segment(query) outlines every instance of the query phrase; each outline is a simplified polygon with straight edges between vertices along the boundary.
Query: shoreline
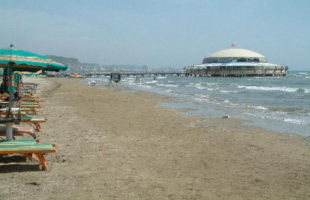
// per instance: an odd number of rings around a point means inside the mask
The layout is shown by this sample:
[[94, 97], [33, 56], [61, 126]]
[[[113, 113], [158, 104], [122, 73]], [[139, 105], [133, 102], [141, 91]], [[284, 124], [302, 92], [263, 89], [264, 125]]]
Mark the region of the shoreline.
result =
[[[153, 92], [137, 88], [132, 88], [126, 85], [116, 85], [116, 89], [111, 89], [112, 91], [117, 92], [126, 93], [130, 92], [137, 93], [145, 93], [147, 98], [153, 98], [158, 96], [162, 96], [163, 101], [158, 103], [158, 107], [159, 106], [166, 109], [172, 109], [178, 111], [182, 114], [188, 116], [194, 116], [198, 117], [202, 119], [217, 119], [221, 120], [222, 118], [231, 115], [225, 115], [222, 111], [223, 115], [222, 116], [214, 117], [208, 115], [206, 116], [200, 115], [202, 114], [196, 111], [200, 111], [195, 108], [185, 106], [185, 107], [179, 106], [174, 103], [182, 103], [179, 98], [168, 94]], [[298, 131], [295, 127], [294, 131], [290, 130], [293, 127], [288, 124], [282, 124], [284, 123], [273, 121], [275, 120], [266, 121], [263, 119], [256, 118], [250, 119], [236, 118], [236, 116], [228, 117], [235, 120], [243, 126], [247, 126], [256, 128], [260, 128], [267, 131], [286, 134], [292, 136], [297, 136], [303, 138], [310, 139], [310, 135], [305, 135], [305, 133], [309, 133], [303, 128], [299, 128]], [[98, 85], [99, 88], [105, 88], [105, 85]], [[165, 99], [168, 99], [168, 101], [164, 100]], [[153, 95], [154, 97], [149, 97]], [[292, 125], [295, 126], [297, 125], [295, 124]], [[297, 132], [302, 130], [302, 132]], [[304, 125], [299, 125], [302, 126]]]
[[[25, 81], [38, 81], [42, 90], [43, 108], [38, 111], [40, 115], [48, 117], [48, 122], [42, 124], [43, 130], [38, 134], [41, 142], [55, 142], [58, 152], [47, 157], [49, 164], [49, 172], [39, 172], [36, 166], [27, 161], [26, 165], [19, 164], [13, 167], [7, 164], [0, 164], [0, 170], [2, 178], [0, 182], [0, 197], [4, 199], [23, 199], [27, 198], [50, 199], [203, 199], [310, 199], [310, 154], [308, 141], [301, 136], [291, 136], [287, 134], [268, 131], [261, 128], [244, 126], [236, 119], [204, 119], [199, 117], [185, 115], [174, 109], [168, 109], [158, 106], [161, 102], [172, 100], [160, 95], [142, 92], [134, 93], [112, 92], [107, 89], [94, 87], [71, 79], [53, 78], [30, 78]], [[40, 185], [32, 185], [31, 182], [36, 182]]]
[[[245, 120], [252, 119], [255, 123], [250, 125], [261, 127], [273, 131], [306, 136], [310, 136], [309, 118], [307, 114], [309, 107], [305, 100], [308, 90], [300, 86], [295, 89], [293, 85], [285, 84], [285, 80], [294, 82], [296, 80], [294, 75], [284, 79], [281, 78], [277, 79], [260, 78], [254, 79], [252, 84], [252, 79], [235, 79], [236, 83], [231, 83], [230, 77], [226, 79], [210, 78], [194, 78], [192, 79], [172, 77], [160, 79], [156, 83], [146, 78], [134, 84], [131, 79], [123, 81], [135, 90], [147, 91], [172, 96], [181, 100], [171, 104], [165, 104], [165, 107], [172, 108], [191, 108], [198, 109], [191, 112], [192, 114], [206, 118], [220, 118], [227, 115], [236, 118]], [[289, 95], [288, 99], [292, 98], [297, 100], [290, 103], [281, 97], [278, 102], [277, 98], [285, 94]], [[260, 100], [259, 94], [265, 97]], [[98, 85], [102, 81], [98, 79]], [[229, 84], [225, 85], [227, 79]], [[245, 94], [250, 94], [248, 98]], [[266, 79], [266, 83], [262, 84], [261, 82], [265, 82]], [[283, 87], [280, 86], [283, 82]], [[276, 82], [273, 84], [270, 82]]]

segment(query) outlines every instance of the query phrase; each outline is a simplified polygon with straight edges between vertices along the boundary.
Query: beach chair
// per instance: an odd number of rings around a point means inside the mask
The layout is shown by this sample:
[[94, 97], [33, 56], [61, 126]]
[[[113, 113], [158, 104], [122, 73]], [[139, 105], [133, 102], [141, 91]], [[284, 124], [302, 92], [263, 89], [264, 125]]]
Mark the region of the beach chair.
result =
[[[8, 154], [6, 155], [13, 154], [21, 154], [31, 160], [34, 160], [41, 164], [43, 168], [43, 170], [47, 170], [47, 161], [44, 155], [48, 153], [56, 153], [55, 144], [40, 144], [35, 140], [13, 140], [7, 141], [9, 140], [2, 140], [4, 141], [0, 141], [0, 154]], [[37, 159], [35, 157], [36, 155]]]
[[26, 101], [31, 102], [44, 102], [44, 100], [40, 100], [39, 98], [25, 97], [23, 97], [19, 100], [21, 101], [25, 101], [28, 102]]
[[[39, 132], [42, 130], [42, 126], [41, 128], [40, 123], [45, 122], [48, 120], [45, 118], [41, 118], [29, 116], [22, 116], [20, 119], [21, 123], [30, 123], [34, 124], [34, 125]], [[14, 120], [18, 120], [18, 118], [16, 117], [14, 117]]]
[[[23, 115], [24, 111], [26, 114], [30, 114], [28, 113], [32, 110], [29, 108], [11, 108], [11, 109], [13, 113], [14, 115], [14, 113], [18, 113], [19, 110]], [[8, 112], [8, 108], [0, 108], [0, 115], [2, 115], [2, 113], [7, 113]]]
[[19, 101], [20, 105], [24, 105], [25, 106], [29, 105], [38, 106], [38, 108], [41, 108], [41, 106], [39, 102], [37, 102], [29, 101], [31, 102], [27, 101], [20, 101], [20, 103]]
[[[13, 135], [13, 139], [16, 140], [16, 137], [19, 136], [24, 136], [25, 133], [12, 133]], [[6, 133], [2, 132], [0, 132], [0, 137], [5, 137], [6, 135]], [[36, 138], [32, 135], [32, 136], [34, 139]]]
[[[13, 139], [16, 140], [16, 137], [23, 136], [26, 134], [29, 135], [34, 139], [38, 138], [37, 137], [33, 129], [33, 131], [23, 131], [23, 130], [16, 132], [13, 130], [12, 136], [13, 134]], [[0, 137], [5, 137], [6, 135], [5, 131], [3, 130], [1, 130], [0, 135]]]
[[[22, 116], [26, 116], [27, 115], [27, 111], [23, 111], [17, 112], [19, 111], [14, 111], [10, 113], [14, 116], [15, 116], [19, 114]], [[0, 115], [1, 117], [6, 116], [7, 116], [8, 112], [9, 111], [4, 111], [4, 112], [0, 110]]]
[[48, 120], [45, 118], [41, 118], [29, 116], [22, 116], [19, 118], [15, 116], [11, 118], [0, 118], [0, 123], [31, 123], [36, 127], [37, 131], [41, 131], [42, 130], [42, 126], [41, 128], [40, 123], [45, 122]]
[[37, 115], [37, 113], [36, 108], [40, 108], [40, 106], [36, 104], [30, 105], [32, 104], [20, 104], [19, 106], [21, 110], [25, 109], [29, 109], [31, 110], [27, 112], [30, 113], [28, 112], [33, 112], [31, 113]]

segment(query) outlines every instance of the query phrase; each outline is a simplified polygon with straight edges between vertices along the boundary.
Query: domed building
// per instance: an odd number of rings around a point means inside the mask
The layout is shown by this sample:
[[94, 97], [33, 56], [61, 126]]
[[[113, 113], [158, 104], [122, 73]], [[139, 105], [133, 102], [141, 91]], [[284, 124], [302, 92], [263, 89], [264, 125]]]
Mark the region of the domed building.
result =
[[190, 75], [209, 76], [244, 76], [285, 76], [289, 67], [281, 65], [270, 63], [267, 61], [266, 57], [260, 54], [250, 50], [242, 49], [230, 48], [232, 49], [227, 49], [216, 52], [208, 56], [203, 59], [202, 64], [192, 65], [184, 68], [186, 74]]

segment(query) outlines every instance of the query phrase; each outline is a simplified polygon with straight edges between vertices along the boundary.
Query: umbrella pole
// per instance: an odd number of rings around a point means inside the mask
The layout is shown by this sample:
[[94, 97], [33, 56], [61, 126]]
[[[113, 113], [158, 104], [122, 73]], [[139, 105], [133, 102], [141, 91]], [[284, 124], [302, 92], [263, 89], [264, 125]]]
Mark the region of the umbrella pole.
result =
[[[12, 100], [12, 77], [13, 71], [12, 67], [10, 68], [9, 79], [9, 108], [8, 113], [9, 111], [9, 118], [11, 114], [11, 112], [10, 114], [11, 110], [13, 101]], [[6, 140], [13, 140], [12, 134], [13, 130], [13, 123], [7, 123], [6, 126]]]
[[17, 82], [16, 91], [19, 95], [20, 91], [20, 76], [22, 75], [18, 75], [17, 78]]
[[12, 102], [13, 104], [12, 97], [12, 78], [13, 70], [14, 69], [10, 68], [9, 77], [9, 111], [12, 107]]

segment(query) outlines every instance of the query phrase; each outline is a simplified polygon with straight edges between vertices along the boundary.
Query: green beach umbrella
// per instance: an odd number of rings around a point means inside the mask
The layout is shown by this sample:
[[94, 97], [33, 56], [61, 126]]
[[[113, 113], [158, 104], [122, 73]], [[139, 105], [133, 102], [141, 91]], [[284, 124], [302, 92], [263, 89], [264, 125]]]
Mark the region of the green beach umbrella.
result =
[[4, 49], [0, 49], [0, 67], [8, 68], [12, 68], [14, 72], [15, 71], [23, 71], [36, 72], [40, 69], [43, 69], [43, 71], [55, 71], [57, 72], [61, 70], [66, 70], [68, 67], [65, 65], [52, 60], [44, 56], [33, 53], [26, 51], [15, 49], [12, 44], [9, 48]]
[[[10, 47], [5, 49], [0, 49], [0, 67], [7, 68], [10, 70], [9, 77], [9, 83], [12, 83], [12, 77], [13, 71], [24, 71], [35, 72], [41, 69], [45, 71], [55, 71], [66, 70], [67, 66], [60, 63], [54, 61], [44, 56], [40, 55], [30, 52], [16, 49], [12, 44]], [[6, 140], [12, 140], [12, 129], [13, 123], [7, 123], [6, 134]], [[12, 84], [8, 84], [10, 85], [9, 93], [9, 97], [13, 96], [12, 95]], [[12, 98], [9, 98], [9, 111], [11, 110], [12, 104]]]

